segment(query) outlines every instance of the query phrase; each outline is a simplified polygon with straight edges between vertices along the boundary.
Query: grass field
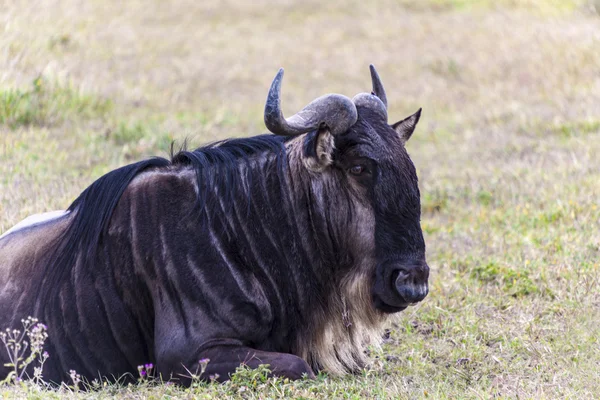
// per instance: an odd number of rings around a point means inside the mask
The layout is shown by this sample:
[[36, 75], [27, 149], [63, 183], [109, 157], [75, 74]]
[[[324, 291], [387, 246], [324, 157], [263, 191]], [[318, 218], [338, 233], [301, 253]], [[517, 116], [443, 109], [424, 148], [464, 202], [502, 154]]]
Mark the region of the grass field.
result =
[[89, 184], [108, 170], [151, 155], [166, 155], [172, 140], [198, 145], [220, 138], [263, 133], [262, 108], [270, 82], [279, 67], [286, 67], [283, 104], [288, 114], [325, 92], [338, 92], [350, 96], [370, 89], [369, 62], [376, 65], [388, 92], [391, 119], [398, 120], [423, 107], [422, 121], [407, 146], [420, 175], [424, 230], [431, 270], [430, 295], [422, 304], [404, 311], [392, 325], [382, 351], [373, 350], [373, 365], [361, 375], [337, 379], [322, 375], [315, 381], [288, 382], [264, 379], [264, 371], [241, 371], [230, 383], [182, 389], [168, 385], [106, 386], [85, 395], [67, 387], [52, 392], [32, 384], [0, 387], [3, 398], [26, 397], [228, 398], [242, 395], [248, 398], [576, 398], [600, 398], [600, 15], [600, 2], [592, 0], [471, 0], [291, 1], [154, 1], [0, 0], [0, 234], [29, 214], [64, 208]]

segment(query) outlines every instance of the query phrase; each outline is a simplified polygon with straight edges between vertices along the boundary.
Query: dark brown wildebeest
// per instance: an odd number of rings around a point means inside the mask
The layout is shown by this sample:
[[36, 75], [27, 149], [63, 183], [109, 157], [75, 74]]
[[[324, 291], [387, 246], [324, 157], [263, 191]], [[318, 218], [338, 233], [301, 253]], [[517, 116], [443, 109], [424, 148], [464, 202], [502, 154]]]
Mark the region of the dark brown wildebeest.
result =
[[[47, 323], [49, 338], [45, 348], [51, 356], [44, 366], [44, 378], [56, 382], [67, 380], [70, 369], [89, 379], [137, 373], [137, 365], [152, 362], [163, 377], [181, 379], [196, 368], [200, 359], [211, 359], [204, 376], [218, 374], [223, 381], [243, 362], [251, 367], [268, 363], [273, 374], [296, 379], [322, 369], [335, 374], [358, 371], [365, 363], [364, 346], [381, 337], [381, 325], [388, 316], [427, 296], [429, 270], [425, 258], [425, 246], [420, 225], [420, 198], [415, 169], [404, 147], [419, 120], [420, 112], [392, 125], [388, 125], [385, 93], [375, 69], [371, 67], [373, 91], [350, 98], [333, 93], [316, 99], [292, 117], [284, 119], [279, 105], [283, 69], [274, 78], [265, 107], [265, 124], [274, 135], [229, 140], [173, 155], [170, 161], [158, 157], [119, 168], [98, 179], [79, 196], [63, 215], [20, 227], [0, 239], [0, 327], [17, 327], [21, 318], [31, 315]], [[0, 380], [9, 371], [0, 369]], [[8, 361], [2, 354], [0, 365]]]

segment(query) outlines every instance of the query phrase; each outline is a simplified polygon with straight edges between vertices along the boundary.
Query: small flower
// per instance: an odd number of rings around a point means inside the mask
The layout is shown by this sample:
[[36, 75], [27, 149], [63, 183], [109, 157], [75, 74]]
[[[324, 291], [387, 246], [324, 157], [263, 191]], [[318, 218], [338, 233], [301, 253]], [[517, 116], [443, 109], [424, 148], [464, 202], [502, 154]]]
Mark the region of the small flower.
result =
[[153, 369], [153, 364], [151, 363], [147, 363], [149, 364], [145, 364], [144, 366], [146, 369], [147, 370]]
[[70, 370], [69, 373], [71, 379], [73, 383], [75, 390], [79, 390], [79, 386], [78, 386], [81, 381], [81, 376], [74, 370]]

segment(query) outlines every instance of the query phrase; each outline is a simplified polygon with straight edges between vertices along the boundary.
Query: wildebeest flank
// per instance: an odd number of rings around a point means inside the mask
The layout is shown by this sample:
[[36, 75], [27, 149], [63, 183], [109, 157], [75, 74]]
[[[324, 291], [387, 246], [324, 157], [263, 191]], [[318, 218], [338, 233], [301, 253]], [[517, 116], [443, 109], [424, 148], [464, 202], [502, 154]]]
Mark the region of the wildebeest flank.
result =
[[[191, 151], [181, 150], [170, 159], [154, 158], [117, 169], [98, 179], [75, 200], [63, 217], [15, 231], [0, 239], [0, 327], [18, 327], [20, 319], [31, 314], [47, 324], [49, 336], [46, 349], [51, 356], [44, 366], [44, 378], [56, 382], [67, 380], [71, 368], [90, 380], [100, 376], [116, 377], [126, 373], [137, 374], [137, 366], [151, 361], [163, 378], [186, 380], [187, 370], [194, 371], [202, 358], [211, 359], [204, 376], [218, 374], [222, 381], [243, 362], [251, 367], [268, 363], [274, 374], [295, 379], [321, 369], [336, 374], [358, 371], [365, 363], [364, 346], [378, 340], [385, 317], [423, 299], [427, 294], [428, 269], [420, 223], [420, 198], [415, 169], [404, 147], [419, 120], [420, 112], [390, 126], [387, 122], [387, 100], [376, 70], [371, 66], [373, 92], [355, 96], [329, 95], [318, 98], [292, 117], [284, 119], [280, 104], [282, 69], [273, 81], [265, 109], [265, 122], [272, 135], [222, 141]], [[0, 373], [0, 379], [9, 373], [5, 367]]]

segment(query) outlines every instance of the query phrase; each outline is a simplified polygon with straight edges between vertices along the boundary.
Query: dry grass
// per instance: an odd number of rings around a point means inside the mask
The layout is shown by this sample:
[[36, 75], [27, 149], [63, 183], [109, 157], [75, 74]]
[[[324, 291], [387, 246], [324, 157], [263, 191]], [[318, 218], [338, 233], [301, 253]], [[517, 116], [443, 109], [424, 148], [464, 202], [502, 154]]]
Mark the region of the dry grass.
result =
[[[279, 67], [285, 66], [284, 107], [289, 113], [327, 91], [351, 95], [369, 89], [368, 64], [375, 63], [386, 85], [393, 118], [400, 119], [423, 106], [422, 124], [408, 146], [421, 177], [424, 228], [432, 272], [430, 298], [401, 315], [371, 372], [341, 380], [322, 377], [315, 383], [264, 382], [243, 374], [239, 384], [202, 386], [188, 392], [168, 387], [107, 388], [96, 396], [230, 396], [242, 389], [248, 397], [315, 397], [488, 398], [494, 396], [528, 398], [590, 398], [600, 396], [600, 64], [598, 1], [522, 0], [485, 1], [453, 0], [351, 2], [317, 1], [200, 2], [34, 1], [0, 1], [0, 113], [15, 110], [6, 93], [31, 93], [36, 78], [42, 77], [48, 88], [43, 97], [19, 103], [33, 114], [29, 122], [4, 122], [0, 127], [0, 233], [31, 213], [63, 208], [97, 176], [115, 167], [149, 155], [166, 154], [170, 140], [189, 137], [194, 145], [224, 137], [262, 133], [262, 106], [270, 81]], [[35, 387], [0, 389], [0, 393], [11, 396], [42, 396]]]

